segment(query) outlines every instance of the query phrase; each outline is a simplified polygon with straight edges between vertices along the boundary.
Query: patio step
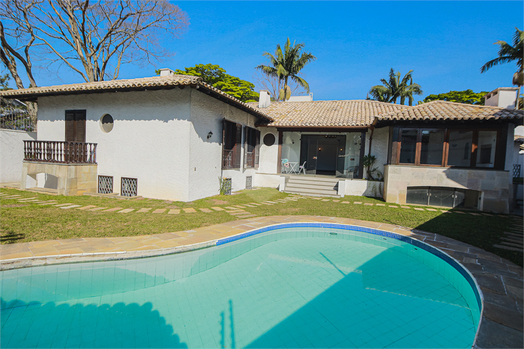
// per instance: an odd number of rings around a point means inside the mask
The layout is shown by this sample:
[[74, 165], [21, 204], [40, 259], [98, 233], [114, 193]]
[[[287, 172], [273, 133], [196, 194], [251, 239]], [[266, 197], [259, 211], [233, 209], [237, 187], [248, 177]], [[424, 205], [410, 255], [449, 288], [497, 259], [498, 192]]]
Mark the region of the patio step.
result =
[[311, 176], [289, 176], [286, 186], [284, 191], [290, 193], [312, 196], [321, 196], [338, 197], [338, 191], [337, 187], [338, 183], [338, 179], [334, 178], [319, 177]]

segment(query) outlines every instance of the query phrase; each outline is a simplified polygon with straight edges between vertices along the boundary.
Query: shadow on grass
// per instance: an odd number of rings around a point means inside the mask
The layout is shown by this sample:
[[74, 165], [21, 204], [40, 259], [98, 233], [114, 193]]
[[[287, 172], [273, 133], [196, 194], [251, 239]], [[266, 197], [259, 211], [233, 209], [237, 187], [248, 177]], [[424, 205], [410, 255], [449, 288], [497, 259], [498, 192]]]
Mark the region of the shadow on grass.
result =
[[18, 234], [11, 231], [10, 231], [5, 234], [0, 235], [0, 243], [8, 244], [12, 244], [18, 242], [18, 240], [22, 240], [25, 238], [25, 234], [19, 233]]
[[495, 254], [512, 262], [522, 267], [523, 265], [523, 255], [522, 251], [510, 251], [494, 247], [494, 245], [500, 243], [505, 231], [508, 231], [511, 225], [511, 220], [510, 216], [493, 214], [492, 216], [486, 216], [474, 211], [469, 211], [458, 209], [450, 209], [447, 213], [443, 213], [432, 219], [417, 226], [416, 229], [439, 234], [474, 246]]

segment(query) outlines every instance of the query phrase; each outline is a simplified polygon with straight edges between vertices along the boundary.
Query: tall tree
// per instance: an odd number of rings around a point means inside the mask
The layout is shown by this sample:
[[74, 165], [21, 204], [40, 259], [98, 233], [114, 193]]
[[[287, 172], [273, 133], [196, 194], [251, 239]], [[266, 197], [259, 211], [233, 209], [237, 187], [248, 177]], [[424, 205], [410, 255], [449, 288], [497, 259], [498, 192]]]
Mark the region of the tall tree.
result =
[[410, 70], [401, 80], [401, 73], [399, 72], [395, 73], [392, 67], [389, 74], [389, 80], [381, 79], [382, 85], [373, 86], [369, 92], [374, 100], [396, 104], [399, 97], [400, 99], [400, 104], [404, 105], [407, 98], [411, 107], [413, 103], [413, 95], [421, 95], [423, 92], [419, 84], [413, 83], [412, 74], [413, 70]]
[[[202, 78], [207, 83], [244, 102], [254, 102], [258, 100], [259, 94], [254, 91], [255, 84], [241, 79], [237, 77], [226, 74], [226, 70], [217, 65], [209, 64], [198, 64], [193, 67], [187, 67], [183, 70], [176, 69], [174, 74], [198, 76]], [[156, 74], [160, 74], [158, 70]]]
[[137, 64], [145, 64], [169, 55], [161, 46], [158, 39], [166, 37], [178, 37], [188, 24], [188, 20], [186, 14], [167, 0], [129, 0], [109, 1], [69, 0], [10, 0], [0, 2], [0, 57], [9, 69], [19, 88], [24, 88], [18, 78], [17, 61], [23, 64], [32, 86], [36, 86], [32, 74], [30, 51], [35, 46], [45, 48], [51, 62], [61, 62], [82, 76], [85, 81], [98, 81], [117, 78], [122, 64], [130, 63]]
[[516, 28], [513, 39], [513, 46], [504, 41], [498, 41], [493, 44], [500, 46], [498, 57], [491, 60], [484, 64], [480, 69], [482, 74], [493, 67], [500, 64], [516, 61], [518, 69], [513, 78], [513, 84], [521, 86], [524, 85], [523, 59], [524, 55], [524, 32]]
[[278, 44], [274, 55], [266, 51], [263, 55], [269, 59], [271, 65], [260, 65], [256, 67], [268, 76], [272, 76], [277, 78], [279, 82], [279, 88], [280, 92], [278, 96], [272, 96], [278, 100], [288, 100], [291, 93], [291, 89], [288, 84], [288, 80], [290, 79], [302, 87], [309, 93], [309, 84], [301, 77], [299, 75], [302, 69], [309, 63], [317, 59], [315, 56], [308, 52], [301, 52], [305, 45], [302, 43], [298, 43], [294, 42], [292, 46], [289, 38], [288, 38], [283, 51], [279, 43]]
[[476, 105], [484, 105], [484, 97], [488, 92], [485, 91], [477, 93], [474, 92], [470, 89], [462, 91], [451, 91], [446, 93], [436, 94], [431, 94], [424, 98], [424, 100], [418, 104], [430, 102], [436, 100], [441, 100], [459, 103], [471, 104]]

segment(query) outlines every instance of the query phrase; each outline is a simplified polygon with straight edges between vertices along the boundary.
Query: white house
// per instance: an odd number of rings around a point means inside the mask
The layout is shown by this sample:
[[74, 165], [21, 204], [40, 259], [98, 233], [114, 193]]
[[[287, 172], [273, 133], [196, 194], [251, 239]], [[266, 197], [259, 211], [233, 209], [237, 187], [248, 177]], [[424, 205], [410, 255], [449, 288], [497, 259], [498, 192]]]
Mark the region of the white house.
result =
[[[486, 211], [509, 212], [512, 196], [511, 172], [513, 159], [508, 150], [513, 148], [513, 127], [522, 123], [523, 112], [496, 106], [477, 106], [438, 101], [412, 107], [365, 100], [331, 101], [313, 101], [312, 95], [293, 101], [271, 103], [268, 93], [262, 91], [259, 104], [245, 104], [206, 84], [198, 77], [174, 75], [166, 68], [158, 77], [45, 87], [1, 92], [2, 96], [38, 102], [38, 141], [26, 141], [21, 188], [34, 185], [51, 187], [66, 195], [98, 191], [165, 199], [188, 201], [219, 194], [219, 178], [231, 178], [233, 191], [252, 186], [278, 187], [282, 190], [320, 195], [359, 195], [382, 196], [387, 202], [423, 204], [453, 207], [462, 206]], [[362, 160], [367, 154], [377, 158], [371, 176], [384, 181], [370, 181]]]

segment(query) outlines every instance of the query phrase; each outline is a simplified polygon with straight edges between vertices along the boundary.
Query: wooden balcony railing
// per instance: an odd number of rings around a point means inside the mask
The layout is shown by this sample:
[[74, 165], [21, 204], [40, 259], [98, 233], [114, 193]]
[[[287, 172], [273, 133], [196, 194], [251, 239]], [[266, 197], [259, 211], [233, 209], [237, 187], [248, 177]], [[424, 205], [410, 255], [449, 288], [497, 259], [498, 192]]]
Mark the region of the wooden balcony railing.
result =
[[24, 141], [24, 161], [34, 161], [52, 163], [75, 163], [96, 164], [96, 153], [97, 143], [68, 142], [51, 141]]

